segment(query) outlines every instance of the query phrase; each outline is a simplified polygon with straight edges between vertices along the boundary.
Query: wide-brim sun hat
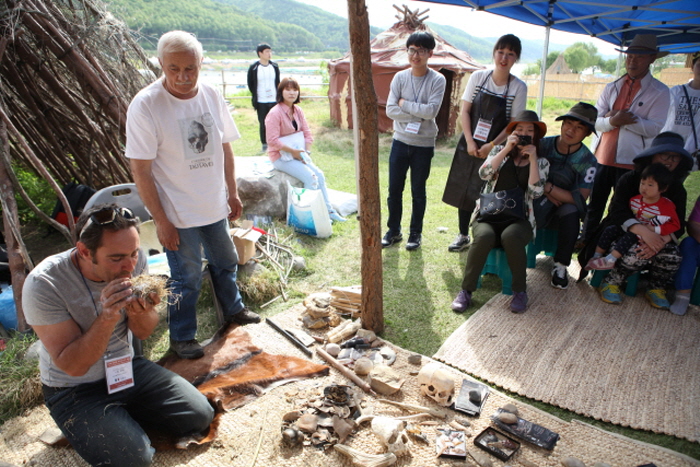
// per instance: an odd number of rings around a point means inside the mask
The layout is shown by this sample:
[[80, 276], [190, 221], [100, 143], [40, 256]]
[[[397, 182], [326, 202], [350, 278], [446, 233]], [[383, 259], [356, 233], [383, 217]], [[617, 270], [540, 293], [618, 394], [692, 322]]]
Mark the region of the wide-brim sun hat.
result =
[[547, 131], [547, 126], [544, 122], [540, 121], [538, 116], [536, 112], [529, 110], [524, 110], [517, 115], [507, 126], [505, 130], [507, 134], [511, 134], [515, 127], [519, 123], [533, 123], [539, 130], [539, 136], [540, 138], [544, 137]]
[[684, 147], [685, 142], [682, 136], [673, 132], [663, 132], [654, 138], [650, 146], [635, 157], [632, 162], [638, 162], [644, 158], [648, 158], [660, 153], [667, 152], [677, 153], [683, 157], [675, 170], [688, 171], [692, 169], [694, 161], [691, 155]]
[[659, 51], [657, 44], [657, 39], [655, 35], [651, 34], [637, 34], [633, 39], [627, 49], [615, 49], [616, 51], [628, 54], [641, 54], [643, 55], [656, 54], [658, 59], [667, 56], [670, 52]]
[[590, 104], [582, 102], [579, 102], [570, 109], [567, 113], [556, 118], [555, 121], [559, 121], [567, 118], [574, 119], [582, 123], [590, 130], [597, 135], [595, 128], [595, 124], [598, 113], [596, 107]]

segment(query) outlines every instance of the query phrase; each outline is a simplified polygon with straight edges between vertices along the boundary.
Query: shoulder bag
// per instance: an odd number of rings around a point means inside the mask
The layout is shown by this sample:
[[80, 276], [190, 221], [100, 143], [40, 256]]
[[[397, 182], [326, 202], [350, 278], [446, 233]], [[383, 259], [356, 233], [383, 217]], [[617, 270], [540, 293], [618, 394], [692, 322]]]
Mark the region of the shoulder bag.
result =
[[479, 213], [477, 221], [491, 224], [502, 225], [507, 225], [522, 220], [527, 220], [524, 191], [519, 187], [511, 189], [498, 191], [490, 193], [482, 193], [480, 196], [480, 202]]

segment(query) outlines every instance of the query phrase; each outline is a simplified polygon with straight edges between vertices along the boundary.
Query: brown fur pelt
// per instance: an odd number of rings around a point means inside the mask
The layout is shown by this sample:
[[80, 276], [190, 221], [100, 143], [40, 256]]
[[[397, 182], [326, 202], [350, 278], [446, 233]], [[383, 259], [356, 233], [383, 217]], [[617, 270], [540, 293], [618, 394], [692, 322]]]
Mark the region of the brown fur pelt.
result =
[[[258, 397], [267, 389], [298, 379], [328, 375], [329, 367], [305, 359], [292, 356], [268, 354], [253, 344], [250, 335], [241, 327], [234, 324], [220, 329], [209, 344], [204, 347], [204, 356], [196, 360], [184, 360], [171, 353], [157, 362], [162, 366], [182, 376], [196, 386], [207, 398], [215, 409], [217, 413], [208, 433], [201, 439], [180, 440], [170, 447], [185, 449], [189, 444], [203, 444], [211, 441], [215, 438], [220, 416], [226, 410], [237, 408]], [[168, 448], [160, 444], [156, 448], [160, 450]]]

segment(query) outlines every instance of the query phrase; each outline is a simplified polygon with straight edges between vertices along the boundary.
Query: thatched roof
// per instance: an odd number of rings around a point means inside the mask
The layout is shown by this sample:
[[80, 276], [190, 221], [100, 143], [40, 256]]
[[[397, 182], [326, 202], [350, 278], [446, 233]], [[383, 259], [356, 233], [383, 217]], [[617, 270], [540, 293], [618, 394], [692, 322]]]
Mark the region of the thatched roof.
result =
[[0, 110], [8, 128], [11, 160], [41, 174], [43, 164], [52, 178], [62, 184], [75, 180], [98, 188], [127, 181], [130, 177], [122, 152], [124, 139], [126, 110], [133, 95], [147, 83], [138, 71], [150, 66], [140, 47], [136, 44], [125, 24], [113, 17], [101, 2], [92, 0], [6, 0], [0, 10], [0, 69], [2, 74]]

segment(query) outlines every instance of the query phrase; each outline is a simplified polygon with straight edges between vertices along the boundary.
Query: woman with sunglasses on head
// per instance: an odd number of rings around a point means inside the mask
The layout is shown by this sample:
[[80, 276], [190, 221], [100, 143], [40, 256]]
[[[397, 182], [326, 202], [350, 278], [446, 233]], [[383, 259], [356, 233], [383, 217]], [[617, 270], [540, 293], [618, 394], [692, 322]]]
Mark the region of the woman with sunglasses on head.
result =
[[[622, 301], [620, 288], [630, 275], [648, 268], [648, 288], [644, 296], [654, 308], [669, 309], [670, 305], [666, 297], [666, 289], [671, 286], [682, 258], [676, 241], [684, 234], [685, 228], [687, 192], [683, 186], [683, 181], [693, 166], [693, 158], [684, 148], [685, 142], [681, 136], [672, 132], [664, 132], [655, 137], [648, 148], [635, 157], [633, 170], [628, 172], [618, 179], [611, 202], [608, 208], [608, 213], [594, 233], [592, 239], [579, 254], [579, 263], [583, 266], [579, 282], [589, 273], [583, 268], [593, 256], [600, 236], [607, 226], [617, 225], [627, 232], [632, 232], [640, 238], [637, 247], [622, 256], [599, 287], [600, 298], [607, 303], [619, 305]], [[645, 168], [654, 163], [662, 163], [672, 172], [673, 180], [663, 195], [675, 205], [681, 228], [672, 235], [661, 235], [648, 229], [637, 220], [630, 206], [630, 199], [639, 194], [641, 175]]]
[[321, 189], [331, 220], [335, 222], [342, 222], [346, 220], [333, 208], [329, 201], [324, 174], [311, 160], [311, 147], [313, 140], [310, 128], [300, 107], [296, 105], [300, 102], [300, 86], [293, 78], [284, 78], [280, 83], [277, 89], [277, 105], [271, 109], [265, 120], [267, 139], [268, 155], [275, 169], [288, 174], [300, 180], [307, 189]]
[[[526, 272], [527, 260], [526, 247], [535, 235], [535, 220], [532, 200], [544, 195], [544, 186], [549, 173], [549, 163], [546, 158], [538, 156], [539, 141], [546, 134], [547, 128], [534, 111], [522, 111], [506, 128], [507, 138], [505, 144], [483, 162], [479, 170], [480, 177], [486, 182], [480, 198], [479, 214], [472, 224], [474, 239], [468, 253], [461, 290], [452, 304], [452, 310], [461, 314], [472, 305], [472, 292], [476, 290], [479, 278], [490, 251], [500, 245], [505, 251], [512, 276], [513, 298], [509, 307], [513, 313], [521, 313], [526, 310], [528, 299], [526, 291]], [[492, 202], [498, 209], [488, 209]]]
[[461, 119], [463, 134], [457, 146], [443, 196], [443, 202], [458, 208], [459, 233], [453, 243], [449, 245], [448, 250], [454, 252], [464, 251], [470, 244], [469, 230], [470, 220], [484, 182], [479, 178], [479, 170], [484, 160], [495, 147], [504, 143], [507, 137], [505, 129], [514, 116], [525, 110], [527, 97], [527, 87], [524, 82], [510, 73], [512, 67], [519, 60], [521, 52], [521, 43], [518, 37], [508, 34], [499, 38], [493, 49], [494, 68], [472, 72], [462, 98]]

